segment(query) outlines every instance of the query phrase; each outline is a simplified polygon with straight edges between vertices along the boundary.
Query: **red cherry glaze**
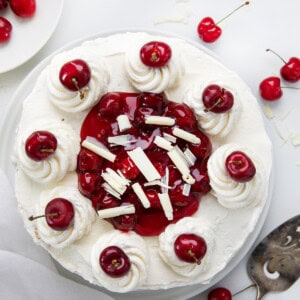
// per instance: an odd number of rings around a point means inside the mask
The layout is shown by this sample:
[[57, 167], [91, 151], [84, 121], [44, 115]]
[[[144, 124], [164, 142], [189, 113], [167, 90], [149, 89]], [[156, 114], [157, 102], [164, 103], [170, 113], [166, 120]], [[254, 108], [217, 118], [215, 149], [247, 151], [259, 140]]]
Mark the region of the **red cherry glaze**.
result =
[[101, 188], [102, 180], [100, 175], [98, 174], [87, 172], [83, 173], [80, 173], [79, 176], [79, 191], [85, 196], [89, 198], [90, 198], [98, 192]]
[[222, 30], [215, 22], [211, 17], [206, 17], [202, 19], [198, 25], [197, 30], [200, 39], [207, 43], [212, 43], [216, 41], [221, 35], [222, 34]]
[[117, 93], [108, 93], [101, 98], [99, 103], [98, 105], [98, 109], [100, 114], [105, 117], [112, 117], [116, 118], [119, 115], [123, 114], [124, 109], [123, 104], [123, 103], [119, 94]]
[[91, 76], [91, 72], [89, 67], [87, 63], [84, 61], [80, 59], [75, 59], [64, 64], [61, 68], [59, 75], [60, 82], [68, 89], [72, 91], [78, 91], [84, 87], [89, 83]]
[[262, 98], [266, 100], [271, 101], [278, 100], [282, 95], [282, 90], [280, 84], [281, 84], [280, 79], [279, 77], [268, 77], [261, 82], [259, 86], [259, 90]]
[[35, 131], [28, 137], [25, 143], [25, 149], [27, 156], [36, 161], [40, 161], [44, 160], [52, 154], [54, 153], [57, 147], [57, 141], [54, 135], [51, 133], [47, 131]]
[[231, 178], [238, 182], [245, 182], [249, 181], [255, 176], [256, 170], [255, 166], [251, 159], [243, 152], [239, 151], [235, 151], [230, 154], [226, 159], [225, 164], [227, 170]]
[[234, 98], [231, 92], [215, 84], [214, 84], [207, 86], [204, 90], [202, 95], [202, 99], [203, 103], [206, 108], [206, 111], [211, 111], [215, 113], [223, 113], [231, 109], [234, 103]]
[[130, 259], [129, 258], [123, 250], [118, 247], [114, 246], [109, 246], [102, 251], [99, 258], [99, 263], [102, 269], [105, 273], [111, 277], [117, 278], [123, 276], [128, 272], [131, 267]]
[[87, 172], [85, 171], [92, 172], [99, 172], [101, 169], [103, 159], [99, 156], [93, 152], [87, 149], [81, 149], [81, 150], [78, 156], [77, 167], [78, 171], [81, 172]]
[[10, 0], [10, 6], [13, 12], [18, 16], [24, 18], [28, 18], [32, 17], [35, 13], [36, 9], [36, 1], [34, 0]]
[[221, 288], [216, 288], [210, 291], [208, 295], [208, 300], [232, 300], [232, 295], [230, 291], [228, 289], [220, 287]]
[[171, 57], [172, 53], [171, 49], [166, 43], [158, 41], [151, 41], [143, 46], [140, 51], [140, 57], [142, 62], [147, 66], [156, 68], [165, 66], [169, 61]]
[[7, 7], [9, 2], [8, 0], [0, 0], [0, 10], [1, 10]]
[[55, 198], [48, 203], [45, 209], [46, 222], [51, 228], [58, 231], [62, 231], [67, 229], [68, 228], [73, 224], [74, 216], [74, 210], [73, 206], [71, 202], [65, 199], [61, 198]]
[[174, 250], [177, 257], [181, 260], [190, 263], [195, 263], [200, 264], [207, 251], [207, 246], [205, 240], [201, 237], [194, 234], [182, 234], [177, 237], [177, 238], [174, 243]]
[[291, 57], [288, 62], [281, 68], [280, 73], [283, 78], [285, 80], [293, 83], [298, 81], [300, 78], [300, 59], [296, 57]]
[[2, 43], [7, 42], [10, 38], [12, 30], [12, 24], [5, 18], [0, 16], [0, 43]]
[[[117, 229], [124, 231], [133, 230], [140, 235], [149, 236], [159, 235], [169, 224], [187, 216], [191, 216], [199, 209], [199, 195], [206, 190], [201, 186], [191, 191], [189, 196], [183, 197], [182, 190], [184, 183], [181, 175], [168, 156], [166, 151], [159, 148], [153, 142], [156, 135], [162, 136], [163, 132], [172, 133], [172, 127], [156, 126], [144, 126], [144, 118], [146, 114], [171, 115], [171, 107], [177, 120], [176, 127], [182, 125], [201, 138], [201, 145], [194, 145], [178, 139], [178, 145], [183, 152], [188, 146], [197, 157], [197, 162], [202, 163], [205, 171], [206, 159], [211, 154], [211, 144], [208, 138], [198, 128], [193, 112], [186, 105], [174, 103], [167, 100], [163, 94], [135, 93], [112, 93], [122, 103], [123, 113], [128, 115], [132, 126], [126, 133], [133, 135], [136, 141], [129, 146], [110, 146], [106, 137], [120, 134], [117, 122], [115, 117], [103, 116], [100, 111], [100, 101], [89, 113], [83, 123], [81, 130], [81, 141], [88, 136], [92, 136], [98, 139], [116, 155], [114, 163], [103, 160], [100, 170], [78, 171], [80, 189], [84, 195], [91, 199], [94, 207], [98, 209], [113, 207], [130, 203], [134, 204], [136, 210], [134, 214], [107, 219]], [[96, 190], [93, 184], [80, 185], [81, 177], [85, 183], [84, 173], [89, 179], [93, 173], [96, 179], [108, 166], [116, 171], [120, 170], [124, 176], [133, 182], [138, 182], [143, 186], [146, 180], [126, 152], [137, 147], [141, 147], [160, 174], [164, 177], [167, 166], [169, 170], [169, 180], [168, 185], [174, 187], [170, 193], [170, 197], [173, 202], [174, 220], [168, 221], [158, 199], [158, 193], [161, 193], [161, 187], [155, 186], [143, 187], [152, 206], [146, 210], [130, 187], [126, 191], [119, 200], [112, 198], [105, 192], [103, 194], [103, 188], [96, 183]], [[204, 180], [200, 180], [196, 184], [200, 186]]]
[[197, 161], [196, 161], [195, 165], [191, 167], [191, 173], [195, 180], [196, 180], [195, 184], [192, 185], [191, 189], [194, 193], [195, 192], [199, 193], [203, 195], [207, 194], [211, 189], [210, 185], [210, 181], [207, 172], [207, 162]]

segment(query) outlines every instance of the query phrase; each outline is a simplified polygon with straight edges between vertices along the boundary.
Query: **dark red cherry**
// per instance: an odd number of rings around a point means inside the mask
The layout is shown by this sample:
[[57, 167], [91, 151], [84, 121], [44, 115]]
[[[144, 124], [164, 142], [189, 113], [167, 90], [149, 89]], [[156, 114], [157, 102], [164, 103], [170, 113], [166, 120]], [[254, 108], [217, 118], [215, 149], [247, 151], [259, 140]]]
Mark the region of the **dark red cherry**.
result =
[[205, 111], [211, 111], [215, 113], [223, 113], [231, 109], [234, 103], [234, 98], [231, 92], [215, 84], [214, 84], [207, 86], [204, 90], [202, 95], [202, 99], [203, 103], [206, 108]]
[[259, 90], [262, 98], [266, 100], [271, 101], [278, 100], [282, 95], [282, 90], [280, 84], [281, 84], [280, 79], [279, 77], [268, 77], [261, 82], [259, 86]]
[[36, 8], [36, 1], [34, 0], [10, 0], [10, 6], [13, 12], [18, 16], [23, 18], [27, 18], [31, 17], [35, 14]]
[[136, 178], [140, 173], [140, 171], [135, 164], [127, 154], [119, 157], [118, 156], [115, 163], [117, 168], [118, 169], [119, 169], [126, 178], [131, 180]]
[[93, 152], [87, 149], [82, 148], [78, 156], [77, 168], [79, 172], [87, 172], [85, 171], [92, 172], [97, 172], [101, 170], [102, 162], [103, 161], [101, 157]]
[[216, 41], [221, 35], [222, 34], [222, 30], [215, 22], [211, 17], [206, 17], [202, 19], [198, 25], [197, 30], [200, 39], [207, 43], [212, 43]]
[[230, 154], [226, 159], [225, 164], [227, 170], [231, 178], [238, 182], [245, 182], [249, 181], [255, 176], [256, 170], [255, 166], [251, 159], [243, 152], [239, 151], [235, 151]]
[[119, 93], [112, 93], [114, 92], [104, 95], [100, 100], [98, 106], [98, 110], [102, 116], [107, 117], [116, 117], [124, 113], [124, 105], [121, 97]]
[[144, 92], [140, 94], [139, 95], [137, 98], [142, 104], [144, 106], [152, 108], [159, 114], [160, 114], [164, 111], [166, 104], [166, 98], [164, 94], [162, 93], [158, 94], [154, 93], [148, 93]]
[[210, 185], [210, 181], [207, 172], [206, 161], [203, 162], [197, 161], [194, 166], [191, 167], [191, 174], [195, 180], [196, 182], [192, 185], [191, 190], [198, 193], [203, 194], [203, 195], [208, 193], [211, 189]]
[[153, 189], [148, 189], [150, 190], [146, 190], [145, 193], [150, 203], [152, 208], [161, 208], [161, 204], [158, 196], [158, 192], [157, 191]]
[[140, 107], [136, 109], [134, 116], [134, 121], [136, 125], [136, 126], [141, 127], [152, 127], [154, 126], [150, 125], [145, 124], [145, 120], [146, 116], [157, 115], [157, 114], [153, 108], [149, 107]]
[[195, 135], [200, 139], [200, 143], [198, 144], [190, 143], [188, 146], [191, 152], [199, 159], [204, 159], [210, 156], [210, 155], [212, 151], [212, 145], [209, 138], [202, 132], [200, 130], [196, 130], [192, 132]]
[[89, 198], [90, 198], [94, 195], [101, 189], [102, 181], [101, 176], [97, 174], [93, 173], [87, 172], [85, 173], [80, 173], [78, 178], [79, 190], [83, 195]]
[[172, 205], [178, 207], [185, 207], [195, 200], [195, 199], [194, 195], [190, 194], [187, 196], [183, 195], [184, 180], [181, 180], [180, 184], [179, 184], [171, 189], [169, 190], [169, 194], [171, 201]]
[[123, 215], [112, 218], [111, 220], [114, 227], [115, 228], [122, 231], [126, 231], [133, 230], [135, 227], [137, 223], [137, 215], [135, 214], [125, 214], [127, 215]]
[[210, 291], [208, 295], [208, 300], [232, 300], [232, 295], [230, 291], [228, 289], [220, 287], [221, 288], [216, 288]]
[[40, 216], [33, 216], [29, 217], [29, 220], [32, 221], [39, 218], [44, 217], [46, 218], [46, 221], [49, 226], [53, 229], [58, 231], [62, 231], [67, 229], [73, 224], [74, 216], [74, 209], [72, 204], [70, 201], [63, 198], [56, 198], [54, 199], [53, 199], [46, 205], [45, 210], [45, 214]]
[[8, 0], [0, 0], [0, 10], [1, 10], [7, 7], [9, 2]]
[[40, 161], [44, 160], [52, 154], [54, 153], [57, 147], [57, 141], [55, 136], [51, 133], [47, 131], [35, 131], [28, 137], [25, 143], [25, 149], [27, 156], [36, 161]]
[[91, 71], [87, 63], [84, 61], [80, 59], [75, 59], [64, 64], [61, 68], [59, 75], [60, 82], [68, 89], [72, 91], [79, 91], [89, 83], [91, 76]]
[[207, 251], [207, 246], [205, 240], [201, 237], [197, 235], [193, 234], [180, 234], [175, 241], [174, 245], [174, 249], [175, 253], [180, 260], [190, 263], [195, 263], [200, 264]]
[[171, 102], [169, 102], [166, 109], [166, 115], [170, 117], [176, 118], [176, 124], [183, 129], [185, 129], [189, 130], [195, 127], [196, 127], [196, 119], [194, 114], [192, 110], [185, 104], [179, 104]]
[[103, 208], [111, 208], [116, 207], [120, 205], [120, 200], [117, 199], [113, 196], [107, 193], [106, 193], [104, 197], [99, 197], [98, 200], [98, 204], [100, 209]]
[[0, 43], [2, 43], [8, 41], [10, 38], [12, 30], [12, 24], [5, 18], [0, 16]]
[[146, 66], [153, 67], [162, 67], [166, 65], [169, 61], [171, 57], [172, 53], [172, 51], [170, 47], [166, 43], [157, 41], [151, 41], [143, 46], [140, 51], [140, 56], [141, 60]]
[[115, 278], [124, 276], [130, 269], [131, 267], [131, 263], [129, 258], [123, 250], [116, 246], [109, 246], [102, 251], [99, 258], [99, 263], [103, 271], [108, 275]]

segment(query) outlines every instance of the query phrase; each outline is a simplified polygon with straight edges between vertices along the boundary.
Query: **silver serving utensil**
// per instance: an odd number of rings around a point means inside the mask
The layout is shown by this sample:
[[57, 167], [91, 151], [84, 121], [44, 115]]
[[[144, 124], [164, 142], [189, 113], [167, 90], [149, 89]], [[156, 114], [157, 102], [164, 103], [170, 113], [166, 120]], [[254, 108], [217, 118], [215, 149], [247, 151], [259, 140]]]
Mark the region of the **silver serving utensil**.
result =
[[277, 292], [287, 290], [300, 276], [300, 214], [290, 219], [271, 232], [267, 237], [263, 239], [261, 243], [256, 247], [248, 261], [248, 273], [255, 283], [258, 291], [256, 300], [261, 300], [267, 293], [272, 291]]

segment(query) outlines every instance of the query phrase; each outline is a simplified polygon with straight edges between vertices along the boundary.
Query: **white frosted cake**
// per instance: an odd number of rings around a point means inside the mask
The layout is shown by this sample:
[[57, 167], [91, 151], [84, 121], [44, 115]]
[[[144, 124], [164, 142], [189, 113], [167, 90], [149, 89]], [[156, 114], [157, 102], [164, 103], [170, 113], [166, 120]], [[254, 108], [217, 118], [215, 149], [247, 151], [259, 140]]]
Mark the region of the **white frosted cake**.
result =
[[86, 42], [76, 48], [57, 54], [39, 76], [33, 89], [24, 102], [16, 143], [16, 164], [15, 187], [19, 210], [24, 220], [25, 226], [35, 242], [43, 247], [67, 270], [77, 274], [89, 282], [115, 292], [124, 293], [128, 291], [166, 289], [200, 283], [206, 284], [230, 262], [255, 228], [267, 200], [272, 162], [271, 147], [256, 100], [247, 86], [235, 73], [229, 70], [204, 51], [181, 39], [138, 33], [122, 33]]

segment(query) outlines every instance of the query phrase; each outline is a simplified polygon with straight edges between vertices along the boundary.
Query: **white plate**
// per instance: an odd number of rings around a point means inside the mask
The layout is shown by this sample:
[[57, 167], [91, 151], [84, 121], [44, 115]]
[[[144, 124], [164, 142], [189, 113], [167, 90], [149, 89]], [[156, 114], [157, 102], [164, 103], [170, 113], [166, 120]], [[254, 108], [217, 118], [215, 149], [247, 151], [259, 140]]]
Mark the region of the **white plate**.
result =
[[[143, 29], [137, 30], [128, 29], [102, 33], [72, 42], [45, 59], [39, 64], [32, 71], [24, 80], [15, 93], [0, 123], [0, 140], [2, 145], [0, 148], [0, 166], [7, 175], [9, 180], [12, 185], [14, 184], [14, 167], [10, 159], [13, 155], [14, 139], [15, 134], [21, 115], [23, 101], [31, 91], [35, 83], [37, 78], [41, 72], [50, 61], [57, 53], [74, 47], [81, 44], [84, 40], [91, 40], [99, 37], [103, 37], [118, 33], [129, 31], [143, 31], [152, 34], [164, 35], [161, 31], [151, 31]], [[237, 254], [220, 273], [217, 274], [210, 283], [205, 285], [201, 284], [164, 290], [138, 291], [125, 294], [120, 294], [112, 293], [99, 287], [93, 286], [88, 283], [82, 278], [62, 268], [59, 264], [55, 262], [56, 266], [60, 273], [69, 278], [80, 283], [91, 286], [104, 292], [110, 295], [115, 299], [126, 300], [137, 300], [141, 299], [146, 300], [152, 300], [187, 299], [207, 290], [227, 275], [247, 254], [254, 245], [265, 221], [270, 205], [273, 188], [273, 172], [272, 170], [269, 186], [269, 193], [268, 198], [255, 228]], [[200, 45], [192, 41], [188, 40], [188, 42], [201, 49], [209, 53], [210, 55], [215, 56], [211, 51]], [[270, 130], [266, 124], [267, 131]]]
[[9, 7], [0, 12], [0, 15], [8, 19], [13, 27], [11, 38], [7, 43], [0, 44], [0, 74], [11, 70], [19, 66], [27, 61], [37, 53], [47, 42], [53, 33], [57, 25], [62, 12], [64, 0], [38, 0], [36, 11], [34, 16], [26, 19], [16, 16]]

